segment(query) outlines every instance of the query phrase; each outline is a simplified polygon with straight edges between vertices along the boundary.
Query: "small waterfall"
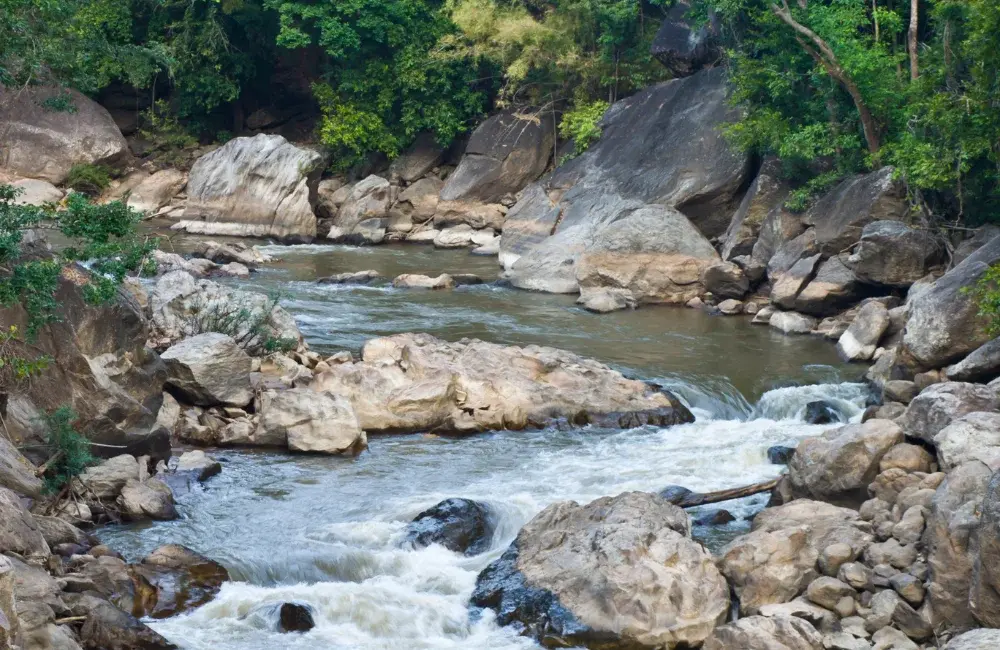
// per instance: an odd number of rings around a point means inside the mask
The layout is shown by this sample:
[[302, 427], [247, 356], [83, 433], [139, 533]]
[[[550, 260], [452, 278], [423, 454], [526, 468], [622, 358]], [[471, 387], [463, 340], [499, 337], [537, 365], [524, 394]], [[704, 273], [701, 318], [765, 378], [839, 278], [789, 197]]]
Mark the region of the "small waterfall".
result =
[[829, 383], [802, 386], [791, 386], [773, 389], [764, 394], [753, 409], [751, 417], [775, 420], [804, 420], [807, 405], [812, 402], [823, 401], [828, 403], [844, 416], [844, 420], [850, 422], [859, 420], [864, 411], [871, 389], [864, 383]]

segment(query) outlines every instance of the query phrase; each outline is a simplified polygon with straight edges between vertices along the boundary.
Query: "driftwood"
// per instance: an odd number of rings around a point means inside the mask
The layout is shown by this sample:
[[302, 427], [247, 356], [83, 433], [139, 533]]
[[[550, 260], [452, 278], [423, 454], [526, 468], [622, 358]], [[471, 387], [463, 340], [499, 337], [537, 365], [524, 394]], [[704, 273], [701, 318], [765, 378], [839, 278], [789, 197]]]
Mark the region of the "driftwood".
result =
[[779, 479], [775, 478], [769, 481], [748, 486], [706, 493], [689, 492], [675, 495], [669, 499], [673, 504], [683, 508], [688, 508], [737, 499], [773, 490], [777, 486]]

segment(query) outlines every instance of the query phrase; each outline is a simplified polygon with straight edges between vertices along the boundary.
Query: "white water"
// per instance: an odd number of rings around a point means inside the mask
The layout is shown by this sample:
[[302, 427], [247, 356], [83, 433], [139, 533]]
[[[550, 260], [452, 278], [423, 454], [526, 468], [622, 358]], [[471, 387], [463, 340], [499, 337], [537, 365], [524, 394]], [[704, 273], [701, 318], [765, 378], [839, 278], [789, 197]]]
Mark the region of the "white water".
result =
[[[771, 445], [792, 443], [825, 429], [798, 420], [807, 402], [822, 398], [840, 405], [851, 419], [860, 418], [866, 391], [859, 383], [778, 388], [765, 394], [752, 409], [733, 391], [711, 395], [688, 385], [686, 401], [707, 406], [728, 419], [713, 419], [713, 412], [696, 407], [697, 422], [666, 429], [511, 432], [457, 439], [411, 436], [373, 438], [371, 450], [356, 460], [312, 459], [293, 462], [272, 455], [236, 454], [206, 492], [191, 495], [183, 507], [187, 518], [141, 531], [120, 531], [111, 541], [135, 554], [169, 541], [179, 541], [226, 562], [239, 582], [228, 583], [213, 602], [190, 614], [151, 625], [186, 650], [242, 649], [378, 650], [415, 649], [456, 650], [537, 648], [533, 643], [493, 624], [491, 614], [470, 618], [467, 603], [478, 572], [505, 549], [523, 524], [548, 504], [568, 498], [581, 502], [630, 490], [656, 491], [672, 483], [700, 491], [744, 485], [777, 476], [782, 468], [768, 463], [764, 452]], [[440, 499], [457, 496], [488, 501], [501, 516], [490, 552], [469, 559], [438, 547], [413, 551], [399, 547], [406, 521]], [[277, 635], [269, 619], [256, 613], [269, 604], [289, 600], [307, 602], [315, 608], [317, 628], [302, 635]], [[765, 494], [725, 505], [738, 519], [721, 530], [699, 531], [714, 546], [747, 528], [744, 518], [764, 505]]]

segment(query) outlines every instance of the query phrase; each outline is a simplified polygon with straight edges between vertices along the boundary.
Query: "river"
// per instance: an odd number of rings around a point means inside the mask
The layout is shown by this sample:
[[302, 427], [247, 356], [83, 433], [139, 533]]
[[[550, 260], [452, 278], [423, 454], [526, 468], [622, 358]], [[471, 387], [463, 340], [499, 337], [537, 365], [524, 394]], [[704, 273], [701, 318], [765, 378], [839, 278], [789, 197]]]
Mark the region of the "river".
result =
[[[767, 462], [768, 446], [791, 443], [825, 429], [801, 421], [806, 403], [818, 399], [833, 401], [847, 418], [859, 419], [868, 393], [857, 381], [862, 369], [840, 364], [829, 341], [784, 336], [741, 318], [714, 317], [683, 308], [648, 308], [597, 316], [577, 308], [572, 297], [522, 292], [488, 284], [445, 292], [315, 284], [316, 277], [373, 268], [390, 278], [399, 273], [466, 272], [494, 279], [497, 260], [415, 246], [356, 248], [329, 246], [265, 247], [281, 260], [239, 284], [262, 291], [278, 292], [315, 350], [356, 350], [370, 337], [419, 330], [451, 340], [472, 336], [504, 344], [549, 344], [593, 357], [634, 376], [654, 380], [674, 390], [696, 412], [696, 423], [664, 429], [499, 432], [454, 439], [422, 435], [370, 437], [370, 449], [355, 458], [310, 457], [257, 451], [217, 450], [225, 470], [202, 488], [179, 498], [180, 520], [104, 529], [100, 538], [133, 560], [164, 543], [182, 543], [225, 564], [233, 577], [214, 601], [192, 613], [150, 625], [185, 650], [398, 650], [409, 649], [460, 650], [536, 648], [534, 643], [495, 625], [489, 613], [471, 617], [466, 605], [478, 572], [502, 552], [525, 522], [551, 502], [568, 499], [584, 502], [630, 490], [654, 491], [675, 483], [698, 491], [734, 487], [774, 477], [782, 468]], [[469, 559], [437, 547], [415, 550], [401, 546], [406, 521], [448, 496], [488, 501], [500, 521], [489, 552]], [[309, 602], [317, 612], [316, 629], [299, 636], [273, 633], [266, 605], [287, 600]], [[764, 504], [763, 496], [725, 504], [738, 520], [719, 528], [696, 527], [696, 535], [713, 549], [747, 528], [746, 517]]]

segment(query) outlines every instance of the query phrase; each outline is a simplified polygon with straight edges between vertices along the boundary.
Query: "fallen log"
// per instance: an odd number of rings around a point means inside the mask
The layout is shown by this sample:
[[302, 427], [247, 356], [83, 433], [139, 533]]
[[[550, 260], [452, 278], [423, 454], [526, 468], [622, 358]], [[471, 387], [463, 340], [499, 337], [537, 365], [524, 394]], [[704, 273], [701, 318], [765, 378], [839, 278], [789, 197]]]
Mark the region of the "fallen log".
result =
[[674, 486], [663, 490], [660, 494], [670, 502], [682, 508], [688, 508], [737, 499], [773, 490], [777, 485], [780, 479], [776, 478], [765, 482], [737, 488], [705, 493], [697, 493]]

